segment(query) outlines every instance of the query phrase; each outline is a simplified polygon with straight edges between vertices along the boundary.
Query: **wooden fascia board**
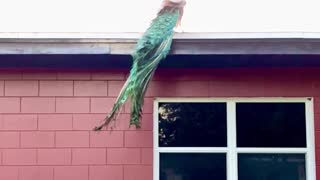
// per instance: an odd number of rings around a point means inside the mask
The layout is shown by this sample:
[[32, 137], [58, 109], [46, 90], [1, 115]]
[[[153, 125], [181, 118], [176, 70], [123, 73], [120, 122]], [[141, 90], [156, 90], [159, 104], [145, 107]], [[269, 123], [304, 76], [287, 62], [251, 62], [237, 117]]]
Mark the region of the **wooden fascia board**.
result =
[[[197, 55], [200, 54], [253, 54], [304, 54], [320, 54], [320, 35], [316, 33], [258, 33], [183, 33], [175, 35], [171, 53], [176, 55], [183, 54]], [[0, 34], [0, 54], [101, 54], [126, 55], [131, 54], [137, 40], [142, 35], [138, 33], [131, 33], [81, 34], [69, 34], [54, 34], [50, 33], [44, 34], [39, 33], [35, 34]]]

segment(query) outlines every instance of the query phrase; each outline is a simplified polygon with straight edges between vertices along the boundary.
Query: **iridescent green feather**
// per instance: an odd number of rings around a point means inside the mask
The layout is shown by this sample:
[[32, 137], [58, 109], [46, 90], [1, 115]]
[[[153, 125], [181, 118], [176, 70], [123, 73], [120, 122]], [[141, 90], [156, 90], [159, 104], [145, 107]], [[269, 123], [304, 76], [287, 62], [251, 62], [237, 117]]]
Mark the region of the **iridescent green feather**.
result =
[[170, 50], [172, 39], [175, 30], [173, 30], [177, 23], [179, 16], [179, 9], [163, 9], [153, 21], [150, 26], [141, 38], [140, 38], [132, 55], [133, 61], [133, 65], [128, 78], [121, 91], [120, 92], [111, 112], [104, 120], [103, 124], [95, 128], [95, 130], [101, 130], [104, 126], [108, 125], [111, 121], [116, 120], [118, 114], [121, 108], [128, 99], [130, 99], [131, 109], [131, 114], [130, 125], [135, 125], [136, 127], [140, 127], [140, 119], [143, 105], [144, 101], [144, 96], [147, 89], [148, 85], [154, 74], [159, 62], [167, 56]]

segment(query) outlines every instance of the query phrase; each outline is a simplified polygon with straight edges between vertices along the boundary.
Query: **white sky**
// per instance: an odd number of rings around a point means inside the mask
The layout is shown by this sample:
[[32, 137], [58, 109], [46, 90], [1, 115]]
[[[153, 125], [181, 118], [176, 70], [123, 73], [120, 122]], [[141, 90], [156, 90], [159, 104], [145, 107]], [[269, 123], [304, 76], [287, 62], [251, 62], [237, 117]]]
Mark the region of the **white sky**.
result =
[[[139, 32], [144, 31], [156, 13], [160, 4], [161, 0], [0, 0], [0, 32]], [[187, 4], [183, 21], [183, 28], [185, 32], [320, 32], [320, 0], [187, 0]]]

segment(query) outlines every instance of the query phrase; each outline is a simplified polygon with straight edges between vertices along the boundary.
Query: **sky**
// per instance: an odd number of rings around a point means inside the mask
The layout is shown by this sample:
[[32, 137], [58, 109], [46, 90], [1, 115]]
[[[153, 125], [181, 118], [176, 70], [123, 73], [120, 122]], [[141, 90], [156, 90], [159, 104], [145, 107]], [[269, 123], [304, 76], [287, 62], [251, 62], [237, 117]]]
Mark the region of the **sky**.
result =
[[[0, 32], [143, 32], [148, 26], [150, 22], [155, 16], [160, 6], [161, 0], [0, 0]], [[320, 0], [187, 0], [187, 4], [182, 23], [182, 28], [184, 32], [320, 32]]]

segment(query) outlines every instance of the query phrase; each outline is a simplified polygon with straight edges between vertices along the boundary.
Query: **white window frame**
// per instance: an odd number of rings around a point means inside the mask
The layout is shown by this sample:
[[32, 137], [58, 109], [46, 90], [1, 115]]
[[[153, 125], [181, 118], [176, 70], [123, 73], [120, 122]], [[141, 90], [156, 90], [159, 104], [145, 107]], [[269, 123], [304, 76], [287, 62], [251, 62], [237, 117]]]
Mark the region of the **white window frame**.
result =
[[[305, 158], [306, 166], [306, 180], [316, 180], [315, 146], [314, 121], [313, 102], [313, 98], [308, 97], [302, 98], [281, 98], [276, 97], [272, 98], [156, 98], [154, 102], [154, 121], [153, 125], [154, 135], [153, 140], [154, 144], [153, 169], [153, 180], [160, 180], [160, 153], [185, 153], [189, 152], [200, 153], [226, 153], [227, 175], [227, 180], [238, 180], [238, 153], [284, 153], [288, 154], [297, 153], [302, 153], [306, 154]], [[236, 103], [241, 102], [252, 102], [261, 103], [265, 102], [284, 103], [292, 103], [296, 102], [305, 103], [306, 123], [306, 141], [307, 145], [306, 148], [236, 148]], [[162, 102], [221, 102], [226, 103], [227, 107], [227, 147], [159, 147], [158, 136], [158, 105]]]

